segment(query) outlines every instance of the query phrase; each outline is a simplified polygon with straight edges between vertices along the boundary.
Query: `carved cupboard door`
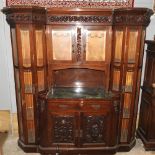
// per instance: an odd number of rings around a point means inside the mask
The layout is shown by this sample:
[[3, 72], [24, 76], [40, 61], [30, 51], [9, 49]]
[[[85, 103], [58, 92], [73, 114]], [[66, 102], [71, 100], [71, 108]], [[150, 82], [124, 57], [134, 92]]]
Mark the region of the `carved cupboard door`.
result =
[[48, 134], [47, 139], [48, 137], [48, 142], [49, 142], [51, 146], [67, 146], [65, 145], [69, 146], [67, 147], [77, 145], [78, 131], [78, 117], [77, 113], [73, 112], [50, 112], [49, 116], [48, 117]]
[[[116, 123], [117, 117], [113, 118], [113, 114], [109, 114], [111, 113], [107, 111], [103, 111], [99, 113], [97, 112], [83, 112], [81, 115], [81, 119], [80, 138], [81, 145], [89, 147], [94, 146], [111, 146], [116, 144], [116, 136], [115, 132], [117, 131], [116, 127]], [[113, 113], [115, 113], [114, 111]]]

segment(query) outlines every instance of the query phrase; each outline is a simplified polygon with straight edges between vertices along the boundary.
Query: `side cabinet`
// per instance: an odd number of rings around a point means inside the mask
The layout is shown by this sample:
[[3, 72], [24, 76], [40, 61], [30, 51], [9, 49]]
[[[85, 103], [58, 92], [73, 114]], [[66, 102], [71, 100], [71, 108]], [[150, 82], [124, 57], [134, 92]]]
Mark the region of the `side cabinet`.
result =
[[155, 41], [146, 41], [147, 47], [146, 53], [147, 51], [146, 64], [145, 71], [144, 82], [142, 88], [142, 95], [140, 111], [139, 124], [137, 132], [138, 137], [143, 141], [145, 149], [148, 150], [155, 150]]
[[[96, 151], [96, 153], [110, 149], [116, 149], [117, 139], [117, 128], [118, 120], [117, 115], [118, 105], [114, 104], [113, 101], [101, 101], [93, 100], [95, 101], [78, 100], [74, 101], [70, 100], [52, 100], [54, 99], [48, 100], [40, 99], [41, 108], [40, 106], [41, 113], [40, 118], [41, 122], [40, 126], [43, 127], [40, 142], [40, 152], [47, 149], [46, 153], [50, 152], [51, 153], [61, 152], [62, 153], [66, 153], [67, 150], [69, 150], [73, 153], [85, 153], [85, 151], [89, 152], [90, 154]], [[112, 150], [115, 151], [117, 150]]]

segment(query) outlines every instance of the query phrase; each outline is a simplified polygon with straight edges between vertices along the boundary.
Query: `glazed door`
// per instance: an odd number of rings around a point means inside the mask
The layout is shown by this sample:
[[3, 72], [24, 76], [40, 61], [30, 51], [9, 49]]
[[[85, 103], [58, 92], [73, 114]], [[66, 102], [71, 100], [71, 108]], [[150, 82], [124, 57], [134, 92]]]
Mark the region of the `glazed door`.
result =
[[121, 94], [121, 109], [120, 122], [121, 120], [120, 129], [120, 142], [122, 143], [126, 143], [131, 141], [134, 136], [136, 121], [136, 114], [135, 112], [137, 108], [138, 102], [139, 89], [140, 83], [141, 73], [141, 69], [143, 54], [142, 55], [143, 48], [143, 44], [145, 35], [145, 31], [143, 29], [136, 26], [132, 26], [124, 27], [118, 26], [120, 27], [115, 27], [114, 34], [113, 50], [112, 69], [111, 88], [113, 91], [120, 92]]

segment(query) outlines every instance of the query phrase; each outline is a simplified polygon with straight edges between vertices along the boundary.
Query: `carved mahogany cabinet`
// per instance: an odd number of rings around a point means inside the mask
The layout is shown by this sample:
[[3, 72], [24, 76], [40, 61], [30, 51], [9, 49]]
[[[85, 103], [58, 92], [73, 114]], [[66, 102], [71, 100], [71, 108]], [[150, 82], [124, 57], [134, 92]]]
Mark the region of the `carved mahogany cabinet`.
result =
[[146, 41], [147, 47], [146, 53], [147, 53], [146, 63], [145, 72], [144, 82], [142, 88], [141, 86], [142, 92], [142, 98], [141, 102], [140, 113], [139, 124], [137, 132], [138, 137], [143, 141], [145, 149], [148, 150], [155, 150], [155, 41]]
[[30, 6], [13, 6], [2, 9], [6, 15], [6, 19], [10, 25], [11, 29], [11, 34], [13, 55], [16, 90], [18, 115], [19, 129], [19, 145], [25, 152], [40, 152], [43, 154], [52, 154], [56, 153], [65, 154], [89, 154], [114, 153], [118, 151], [128, 151], [135, 145], [135, 137], [136, 121], [139, 93], [141, 74], [141, 70], [143, 55], [143, 49], [145, 37], [145, 31], [150, 21], [150, 17], [153, 13], [152, 10], [144, 8], [124, 9], [89, 9], [49, 8]]

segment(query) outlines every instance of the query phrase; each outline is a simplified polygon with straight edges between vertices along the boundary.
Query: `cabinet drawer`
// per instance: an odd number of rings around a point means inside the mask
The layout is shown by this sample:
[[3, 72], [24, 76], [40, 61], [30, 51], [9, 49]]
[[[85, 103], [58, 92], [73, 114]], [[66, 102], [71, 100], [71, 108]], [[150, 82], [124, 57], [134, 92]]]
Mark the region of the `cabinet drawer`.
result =
[[67, 102], [52, 102], [48, 103], [48, 109], [54, 111], [54, 110], [58, 111], [65, 110], [76, 110], [78, 106], [78, 104], [77, 103]]
[[86, 111], [89, 110], [90, 111], [94, 111], [95, 110], [96, 111], [105, 110], [109, 109], [111, 104], [110, 105], [111, 102], [110, 101], [104, 102], [100, 102], [96, 101], [92, 102], [86, 102], [80, 101], [78, 104], [79, 109]]
[[54, 111], [54, 110], [58, 111], [65, 110], [69, 110], [84, 111], [109, 111], [110, 108], [111, 110], [112, 102], [113, 101], [102, 101], [104, 102], [98, 101], [90, 101], [92, 102], [81, 100], [82, 101], [78, 100], [80, 101], [62, 101], [58, 102], [60, 101], [54, 102], [56, 101], [50, 102], [48, 102], [48, 109]]

